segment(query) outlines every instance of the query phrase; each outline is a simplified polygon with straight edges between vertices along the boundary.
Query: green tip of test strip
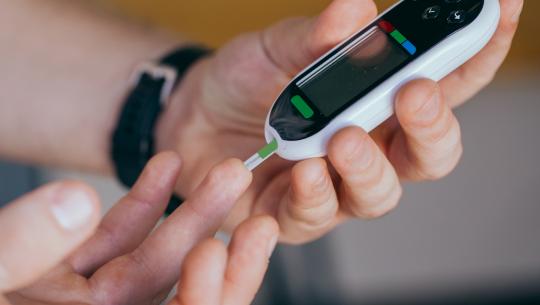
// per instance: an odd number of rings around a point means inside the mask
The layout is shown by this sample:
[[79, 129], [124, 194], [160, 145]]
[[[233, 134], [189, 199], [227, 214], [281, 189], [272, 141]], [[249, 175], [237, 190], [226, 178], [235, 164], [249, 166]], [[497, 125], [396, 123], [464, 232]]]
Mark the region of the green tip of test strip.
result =
[[263, 159], [267, 158], [267, 157], [273, 153], [278, 149], [278, 145], [277, 140], [274, 139], [274, 140], [258, 151], [258, 155]]

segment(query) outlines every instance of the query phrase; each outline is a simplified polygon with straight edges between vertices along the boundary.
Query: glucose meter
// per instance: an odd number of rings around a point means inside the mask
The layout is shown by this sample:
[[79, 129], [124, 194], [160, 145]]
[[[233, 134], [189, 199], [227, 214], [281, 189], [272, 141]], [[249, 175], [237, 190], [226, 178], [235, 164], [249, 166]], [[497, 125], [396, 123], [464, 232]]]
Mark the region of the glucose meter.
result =
[[399, 2], [378, 17], [369, 25], [356, 33], [317, 60], [294, 78], [279, 96], [268, 114], [265, 125], [265, 135], [268, 145], [245, 163], [252, 169], [275, 152], [284, 159], [295, 160], [325, 156], [327, 143], [336, 132], [345, 127], [355, 125], [369, 132], [390, 117], [393, 113], [395, 95], [401, 86], [414, 79], [427, 78], [438, 81], [467, 61], [482, 49], [494, 34], [500, 18], [499, 0], [404, 0]]

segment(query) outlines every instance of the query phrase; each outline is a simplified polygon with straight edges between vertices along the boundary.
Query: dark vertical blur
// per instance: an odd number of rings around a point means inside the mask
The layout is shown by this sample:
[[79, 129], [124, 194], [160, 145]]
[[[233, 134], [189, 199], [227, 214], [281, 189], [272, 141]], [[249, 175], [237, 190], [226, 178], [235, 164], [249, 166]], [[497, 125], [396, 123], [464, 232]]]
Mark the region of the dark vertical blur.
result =
[[36, 183], [36, 171], [29, 167], [2, 162], [0, 162], [0, 207], [32, 189]]

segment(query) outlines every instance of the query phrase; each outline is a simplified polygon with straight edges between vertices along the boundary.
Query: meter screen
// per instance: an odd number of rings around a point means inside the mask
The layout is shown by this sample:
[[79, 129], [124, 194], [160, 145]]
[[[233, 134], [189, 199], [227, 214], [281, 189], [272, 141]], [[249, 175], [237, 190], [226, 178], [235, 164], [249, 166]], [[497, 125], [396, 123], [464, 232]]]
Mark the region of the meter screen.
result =
[[350, 103], [359, 99], [401, 65], [406, 63], [409, 58], [416, 53], [416, 47], [388, 22], [383, 21], [367, 30], [365, 34], [358, 38], [350, 47], [335, 55], [328, 63], [313, 71], [298, 82], [297, 86], [314, 107], [318, 109], [323, 116], [330, 117]]

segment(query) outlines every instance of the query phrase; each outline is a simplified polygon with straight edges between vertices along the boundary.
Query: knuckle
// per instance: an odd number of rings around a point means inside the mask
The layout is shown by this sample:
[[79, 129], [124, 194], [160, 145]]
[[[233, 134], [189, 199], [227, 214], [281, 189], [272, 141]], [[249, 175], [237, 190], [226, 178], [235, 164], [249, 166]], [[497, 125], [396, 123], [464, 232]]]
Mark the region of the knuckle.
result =
[[368, 220], [378, 219], [384, 217], [397, 208], [399, 201], [399, 199], [390, 199], [386, 202], [379, 205], [381, 206], [377, 209], [374, 209], [370, 211], [367, 211], [363, 214], [359, 216], [360, 218]]
[[409, 159], [410, 167], [413, 174], [413, 180], [438, 180], [450, 174], [457, 165], [462, 155], [463, 149], [460, 126], [456, 118], [451, 114], [448, 119], [440, 128], [433, 130], [429, 141], [418, 143], [414, 147], [411, 154], [407, 154], [407, 159]]
[[388, 183], [389, 186], [382, 191], [374, 194], [369, 198], [357, 198], [357, 200], [353, 202], [349, 199], [348, 206], [352, 215], [358, 218], [367, 220], [381, 218], [396, 208], [399, 202], [403, 192], [402, 187], [396, 176], [392, 183]]
[[418, 180], [433, 181], [442, 179], [450, 175], [453, 171], [457, 165], [459, 159], [453, 159], [449, 160], [446, 160], [439, 165], [422, 166], [417, 169], [417, 172], [420, 179]]
[[479, 90], [486, 87], [493, 82], [496, 76], [497, 70], [493, 69], [490, 70], [480, 76], [477, 76], [475, 80], [473, 77], [473, 82], [476, 82], [476, 86], [480, 89]]
[[122, 304], [121, 296], [118, 294], [118, 290], [123, 288], [123, 287], [127, 281], [126, 267], [132, 262], [130, 256], [123, 256], [115, 259], [113, 262], [119, 266], [118, 271], [114, 276], [103, 278], [90, 277], [88, 281], [88, 285], [91, 297], [94, 302], [93, 303], [104, 305], [115, 305]]
[[397, 205], [397, 202], [394, 202], [390, 205], [384, 202], [382, 202], [372, 207], [352, 208], [351, 210], [354, 216], [361, 219], [367, 220], [371, 220], [380, 218], [384, 216], [394, 209]]
[[461, 69], [457, 70], [458, 75], [461, 82], [465, 83], [472, 87], [480, 89], [485, 87], [492, 82], [495, 77], [498, 66], [493, 66], [480, 66], [479, 69], [466, 68], [462, 67]]
[[298, 179], [291, 183], [289, 192], [288, 193], [288, 199], [292, 206], [300, 210], [307, 210], [317, 208], [322, 206], [331, 200], [332, 190], [330, 180], [327, 176], [322, 176], [315, 183], [316, 187], [309, 185]]
[[208, 173], [206, 177], [204, 186], [207, 187], [211, 187], [217, 185], [221, 182], [222, 182], [225, 177], [225, 174], [223, 168], [222, 170], [222, 166], [219, 166], [214, 168]]
[[313, 208], [308, 208], [292, 205], [287, 205], [287, 212], [290, 217], [295, 223], [299, 227], [303, 229], [308, 231], [317, 230], [329, 226], [332, 222], [336, 214], [338, 209], [338, 205], [326, 204], [322, 203], [319, 207]]
[[237, 237], [238, 240], [261, 240], [271, 239], [279, 231], [279, 227], [277, 222], [273, 216], [267, 215], [261, 215], [257, 216], [254, 216], [240, 224], [234, 233], [234, 237]]
[[423, 180], [430, 180], [432, 181], [441, 179], [450, 175], [457, 166], [463, 154], [463, 146], [459, 137], [456, 143], [451, 145], [452, 149], [449, 149], [441, 158], [437, 158], [432, 161], [428, 163], [420, 162], [417, 164], [416, 169], [419, 177]]
[[438, 128], [433, 128], [430, 137], [429, 142], [434, 144], [434, 146], [443, 146], [447, 143], [451, 143], [453, 144], [456, 140], [456, 138], [460, 139], [460, 135], [456, 131], [456, 123], [454, 119], [452, 113], [448, 112], [449, 113], [441, 122]]
[[127, 255], [127, 259], [131, 261], [134, 265], [138, 266], [141, 271], [145, 276], [145, 278], [154, 278], [158, 275], [148, 262], [147, 255], [144, 249], [142, 248], [137, 248], [136, 250], [131, 253]]

